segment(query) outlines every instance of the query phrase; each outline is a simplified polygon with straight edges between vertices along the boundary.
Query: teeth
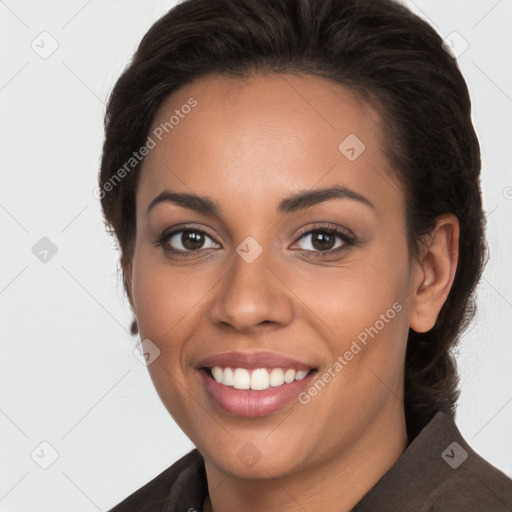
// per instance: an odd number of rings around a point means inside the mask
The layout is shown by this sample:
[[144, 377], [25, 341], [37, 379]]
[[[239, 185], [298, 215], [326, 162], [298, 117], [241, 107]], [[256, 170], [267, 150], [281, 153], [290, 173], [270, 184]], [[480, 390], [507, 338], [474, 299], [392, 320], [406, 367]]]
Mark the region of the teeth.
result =
[[271, 371], [270, 376], [270, 385], [274, 387], [277, 386], [284, 384], [284, 374], [282, 369], [278, 368], [275, 368]]
[[294, 369], [287, 369], [284, 375], [284, 379], [286, 383], [290, 383], [294, 381], [296, 372]]
[[279, 368], [267, 369], [263, 368], [251, 370], [251, 374], [246, 368], [229, 368], [213, 367], [211, 370], [213, 377], [217, 382], [227, 386], [232, 386], [236, 389], [246, 390], [250, 389], [255, 390], [267, 390], [270, 386], [275, 387], [298, 380], [304, 379], [309, 372], [308, 370], [283, 369]]
[[252, 371], [250, 383], [250, 388], [254, 390], [263, 390], [268, 389], [269, 385], [269, 374], [267, 370], [263, 369], [257, 369]]
[[223, 376], [223, 372], [222, 368], [218, 367], [214, 367], [211, 369], [214, 379], [218, 382], [222, 382]]
[[219, 368], [221, 371], [221, 375], [219, 379], [215, 379], [219, 382], [222, 382], [224, 385], [229, 386], [233, 386], [234, 384], [234, 374], [232, 369], [230, 368], [226, 368], [222, 371], [223, 370]]
[[243, 368], [236, 368], [234, 372], [234, 387], [237, 389], [250, 389], [251, 379], [249, 372]]

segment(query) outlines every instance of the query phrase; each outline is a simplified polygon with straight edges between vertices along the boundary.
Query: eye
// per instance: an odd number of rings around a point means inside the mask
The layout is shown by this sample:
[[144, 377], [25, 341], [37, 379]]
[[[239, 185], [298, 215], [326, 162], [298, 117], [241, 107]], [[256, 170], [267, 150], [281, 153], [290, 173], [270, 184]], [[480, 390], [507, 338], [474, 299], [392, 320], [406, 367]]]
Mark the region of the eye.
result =
[[331, 227], [317, 227], [319, 228], [312, 229], [302, 234], [297, 243], [300, 249], [308, 252], [329, 253], [333, 253], [355, 244], [355, 240], [354, 237], [341, 230]]
[[[187, 257], [212, 249], [217, 249], [221, 247], [214, 239], [203, 230], [195, 227], [185, 227], [187, 228], [175, 229], [168, 232], [164, 232], [154, 244], [158, 247], [163, 247], [164, 251], [172, 255]], [[353, 245], [355, 245], [356, 241], [354, 236], [340, 229], [329, 226], [320, 226], [313, 229], [303, 232], [296, 243], [298, 249], [319, 256], [336, 253]]]
[[196, 228], [190, 228], [186, 229], [175, 230], [163, 234], [155, 243], [156, 246], [163, 246], [166, 251], [172, 253], [186, 256], [189, 253], [195, 253], [207, 249], [218, 248], [221, 246], [211, 238], [208, 234], [201, 230]]

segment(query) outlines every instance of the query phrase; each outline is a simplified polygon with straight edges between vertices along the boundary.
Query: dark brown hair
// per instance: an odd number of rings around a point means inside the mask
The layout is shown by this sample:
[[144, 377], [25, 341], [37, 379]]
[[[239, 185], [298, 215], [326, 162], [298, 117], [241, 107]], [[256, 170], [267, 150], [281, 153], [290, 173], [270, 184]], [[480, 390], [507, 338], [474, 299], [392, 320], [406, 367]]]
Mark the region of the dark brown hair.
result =
[[[209, 74], [243, 77], [255, 72], [283, 72], [321, 76], [349, 88], [373, 105], [381, 115], [387, 140], [383, 149], [405, 193], [408, 243], [411, 255], [416, 255], [423, 235], [430, 233], [439, 215], [454, 213], [460, 222], [459, 262], [453, 286], [433, 328], [424, 334], [409, 330], [405, 376], [405, 409], [409, 436], [413, 437], [441, 407], [453, 411], [458, 397], [456, 368], [450, 351], [474, 314], [474, 289], [480, 277], [485, 260], [484, 222], [479, 181], [480, 165], [479, 144], [471, 120], [471, 105], [467, 86], [455, 60], [443, 46], [441, 38], [430, 25], [394, 0], [187, 0], [178, 4], [152, 26], [142, 40], [132, 60], [115, 85], [110, 97], [105, 118], [105, 139], [99, 177], [100, 196], [107, 229], [117, 240], [123, 261], [131, 261], [136, 234], [135, 199], [140, 163], [114, 182], [115, 175], [146, 140], [156, 111], [168, 96], [191, 81]], [[138, 333], [135, 320], [131, 332]], [[125, 290], [129, 293], [126, 279], [123, 274]]]

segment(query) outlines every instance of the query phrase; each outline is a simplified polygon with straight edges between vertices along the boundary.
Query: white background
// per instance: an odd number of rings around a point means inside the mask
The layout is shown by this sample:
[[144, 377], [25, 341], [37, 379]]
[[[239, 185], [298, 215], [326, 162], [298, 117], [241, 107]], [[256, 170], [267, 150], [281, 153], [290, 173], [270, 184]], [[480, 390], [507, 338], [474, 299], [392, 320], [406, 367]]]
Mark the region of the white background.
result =
[[[193, 447], [163, 407], [142, 364], [131, 354], [137, 339], [129, 335], [130, 311], [122, 289], [114, 243], [105, 233], [98, 200], [93, 196], [102, 149], [104, 101], [147, 28], [173, 5], [173, 1], [113, 0], [32, 1], [0, 0], [0, 91], [1, 125], [0, 248], [0, 511], [105, 511], [152, 478]], [[512, 240], [510, 222], [512, 215], [512, 74], [510, 69], [512, 4], [509, 0], [417, 0], [405, 3], [432, 24], [444, 38], [456, 30], [470, 45], [458, 60], [472, 95], [474, 123], [482, 145], [484, 206], [487, 213], [490, 259], [478, 292], [479, 314], [470, 331], [463, 337], [458, 357], [462, 391], [457, 414], [459, 429], [476, 451], [512, 477], [512, 347], [510, 334], [512, 327]], [[58, 49], [45, 60], [30, 47], [45, 30], [58, 42]], [[43, 236], [51, 239], [58, 252], [44, 264], [32, 253], [32, 248]], [[39, 444], [46, 440], [59, 454], [49, 469], [43, 469], [32, 459], [49, 463], [53, 449]], [[48, 38], [44, 48], [52, 48]]]

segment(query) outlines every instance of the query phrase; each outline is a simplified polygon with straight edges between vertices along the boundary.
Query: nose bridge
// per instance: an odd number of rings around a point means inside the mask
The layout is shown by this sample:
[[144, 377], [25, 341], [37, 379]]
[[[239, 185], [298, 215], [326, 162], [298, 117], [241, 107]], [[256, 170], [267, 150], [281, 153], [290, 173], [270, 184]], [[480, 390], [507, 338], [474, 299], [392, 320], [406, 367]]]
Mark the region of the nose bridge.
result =
[[269, 268], [271, 264], [272, 255], [270, 250], [265, 250], [260, 246], [255, 244], [255, 240], [248, 237], [237, 248], [230, 261], [230, 267], [221, 284], [212, 305], [210, 315], [213, 322], [219, 324], [228, 324], [238, 330], [247, 330], [261, 324], [270, 322], [278, 324], [289, 322], [292, 315], [292, 309], [289, 299], [284, 291], [286, 289]]

